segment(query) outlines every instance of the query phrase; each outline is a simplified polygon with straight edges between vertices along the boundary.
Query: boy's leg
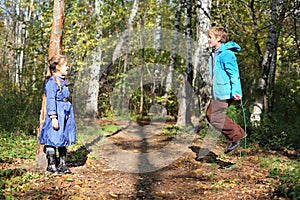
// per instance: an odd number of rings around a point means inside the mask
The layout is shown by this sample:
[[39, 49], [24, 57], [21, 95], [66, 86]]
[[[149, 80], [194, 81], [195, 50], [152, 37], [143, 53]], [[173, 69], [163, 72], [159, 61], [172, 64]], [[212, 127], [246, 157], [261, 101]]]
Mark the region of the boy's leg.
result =
[[208, 120], [213, 126], [224, 134], [227, 139], [228, 143], [228, 147], [225, 149], [225, 153], [227, 153], [232, 150], [239, 146], [239, 142], [243, 139], [245, 134], [243, 130], [239, 125], [235, 123], [227, 116], [226, 115], [226, 110], [228, 107], [228, 102], [224, 101], [211, 100], [211, 101], [207, 109], [206, 114]]

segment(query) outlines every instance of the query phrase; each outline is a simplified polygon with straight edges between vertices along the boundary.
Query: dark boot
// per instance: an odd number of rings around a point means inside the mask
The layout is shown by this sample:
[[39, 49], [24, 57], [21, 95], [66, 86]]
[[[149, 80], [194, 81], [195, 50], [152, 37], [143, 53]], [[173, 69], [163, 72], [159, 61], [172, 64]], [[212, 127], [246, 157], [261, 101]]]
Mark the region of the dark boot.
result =
[[66, 155], [67, 151], [66, 147], [60, 147], [58, 148], [59, 154], [59, 162], [60, 162], [57, 169], [59, 170], [57, 171], [61, 174], [70, 174], [71, 172], [69, 168], [67, 167], [66, 162]]
[[46, 156], [48, 161], [47, 170], [48, 171], [52, 173], [57, 173], [58, 171], [56, 167], [56, 157], [55, 148], [53, 147], [46, 147]]

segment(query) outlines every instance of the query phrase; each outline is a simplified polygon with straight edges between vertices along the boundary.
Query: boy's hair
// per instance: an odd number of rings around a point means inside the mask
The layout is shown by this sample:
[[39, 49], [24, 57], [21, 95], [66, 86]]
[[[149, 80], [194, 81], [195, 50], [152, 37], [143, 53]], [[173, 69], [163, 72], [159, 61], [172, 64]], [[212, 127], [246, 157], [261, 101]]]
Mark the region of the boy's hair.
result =
[[220, 37], [221, 38], [220, 42], [224, 43], [228, 42], [228, 34], [226, 29], [222, 26], [214, 26], [210, 28], [208, 32], [208, 36], [209, 35], [213, 34], [216, 38]]

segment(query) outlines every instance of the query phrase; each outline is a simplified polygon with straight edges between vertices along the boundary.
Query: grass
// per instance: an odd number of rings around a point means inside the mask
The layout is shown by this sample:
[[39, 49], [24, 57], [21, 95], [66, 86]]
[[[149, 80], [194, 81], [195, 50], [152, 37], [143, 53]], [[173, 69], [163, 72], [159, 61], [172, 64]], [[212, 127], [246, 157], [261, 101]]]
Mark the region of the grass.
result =
[[[9, 200], [14, 199], [14, 194], [22, 193], [27, 191], [35, 180], [44, 174], [40, 172], [32, 172], [24, 168], [18, 164], [13, 169], [14, 162], [19, 159], [23, 159], [35, 161], [35, 157], [37, 141], [37, 136], [35, 135], [26, 134], [23, 132], [12, 133], [5, 131], [0, 131], [0, 199], [4, 199]], [[83, 165], [85, 162], [77, 163], [81, 161], [85, 161], [89, 153], [83, 144], [87, 144], [86, 143], [85, 139], [92, 140], [98, 137], [100, 140], [104, 138], [104, 135], [115, 131], [119, 128], [115, 126], [108, 125], [102, 129], [95, 129], [95, 127], [85, 127], [84, 134], [80, 134], [80, 129], [77, 139], [77, 143], [73, 145], [68, 148], [69, 155], [68, 160], [69, 158], [70, 163], [75, 162], [78, 164]], [[8, 166], [9, 164], [10, 168], [5, 168]], [[23, 162], [20, 160], [16, 162]]]
[[14, 158], [22, 158], [34, 160], [35, 158], [35, 148], [36, 150], [37, 141], [36, 136], [33, 135], [29, 135], [22, 132], [18, 133], [9, 133], [5, 131], [1, 131], [3, 132], [0, 132], [0, 158], [4, 161], [8, 161], [13, 159]]
[[259, 158], [259, 160], [261, 167], [269, 169], [269, 177], [276, 178], [278, 178], [280, 182], [279, 186], [275, 189], [274, 193], [278, 196], [288, 198], [294, 200], [299, 200], [300, 198], [300, 166], [298, 162], [293, 160], [282, 160], [275, 156], [271, 156], [267, 157]]

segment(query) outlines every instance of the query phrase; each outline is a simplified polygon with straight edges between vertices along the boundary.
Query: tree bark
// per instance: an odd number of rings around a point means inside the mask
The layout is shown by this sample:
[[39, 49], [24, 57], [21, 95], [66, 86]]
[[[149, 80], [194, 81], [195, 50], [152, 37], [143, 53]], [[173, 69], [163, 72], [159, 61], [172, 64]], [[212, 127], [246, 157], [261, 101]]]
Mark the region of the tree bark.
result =
[[179, 126], [186, 126], [191, 125], [191, 112], [190, 108], [192, 97], [192, 92], [193, 94], [192, 87], [193, 74], [192, 63], [193, 42], [192, 38], [191, 19], [191, 17], [192, 9], [190, 0], [186, 0], [186, 30], [187, 44], [186, 65], [183, 84], [179, 100], [179, 106], [177, 124]]
[[[64, 1], [62, 0], [56, 0], [54, 1], [52, 26], [48, 56], [50, 58], [54, 55], [60, 53], [62, 53], [62, 31], [64, 23]], [[37, 167], [45, 169], [47, 164], [46, 158], [43, 149], [44, 146], [37, 143], [36, 154], [36, 159]], [[47, 113], [46, 112], [46, 98], [45, 94], [43, 94], [42, 99], [42, 106], [40, 114], [40, 121], [39, 126], [37, 131], [38, 137], [36, 138], [39, 138], [42, 127]], [[47, 69], [47, 77], [50, 76], [50, 72], [48, 66]]]
[[159, 61], [158, 59], [161, 51], [161, 47], [162, 31], [162, 19], [161, 6], [159, 6], [163, 3], [162, 0], [156, 0], [157, 17], [156, 18], [155, 22], [154, 41], [154, 45], [155, 53], [154, 58], [155, 60], [153, 72], [152, 86], [152, 90], [151, 92], [153, 97], [152, 97], [151, 101], [153, 102], [155, 101], [155, 97], [157, 92], [158, 86], [156, 82], [157, 80], [158, 74], [160, 74], [160, 69], [159, 64], [158, 66]]
[[[199, 105], [201, 117], [200, 121], [205, 118], [205, 110], [208, 105], [211, 94], [211, 81], [208, 69], [209, 48], [208, 41], [208, 31], [210, 27], [211, 21], [210, 15], [210, 11], [212, 0], [204, 0], [198, 2], [197, 9], [198, 7], [197, 14], [197, 45], [194, 56], [194, 62], [193, 66], [194, 68], [194, 72], [193, 87], [195, 92], [199, 98]], [[198, 102], [195, 102], [195, 106], [196, 104]]]
[[[144, 9], [144, 14], [145, 15], [141, 16], [141, 26], [140, 24], [141, 30], [140, 38], [141, 42], [142, 58], [142, 62], [140, 70], [140, 77], [141, 75], [140, 84], [140, 107], [139, 111], [140, 115], [140, 119], [144, 118], [143, 117], [144, 99], [144, 76], [145, 58], [145, 27], [144, 20], [146, 17], [146, 12]], [[145, 9], [145, 4], [144, 7]]]
[[[73, 95], [74, 97], [73, 99], [75, 115], [76, 119], [88, 119], [88, 121], [94, 121], [98, 116], [98, 105], [99, 83], [101, 67], [102, 48], [99, 43], [94, 50], [89, 53], [84, 59], [85, 62], [84, 69], [78, 72], [74, 93]], [[101, 2], [103, 1], [97, 0], [95, 2], [94, 14], [97, 20], [100, 21], [100, 10], [99, 10]], [[95, 28], [97, 32], [96, 36], [95, 41], [99, 41], [102, 34], [102, 28], [99, 26]]]
[[179, 0], [177, 7], [177, 9], [175, 15], [174, 28], [174, 32], [172, 42], [172, 47], [171, 51], [170, 62], [168, 72], [166, 79], [165, 87], [164, 102], [163, 104], [166, 105], [168, 101], [168, 95], [172, 88], [170, 87], [172, 87], [174, 72], [175, 65], [176, 59], [177, 56], [176, 56], [178, 44], [178, 36], [180, 27], [181, 13], [182, 15], [181, 4]]
[[278, 14], [279, 10], [279, 0], [272, 0], [271, 11], [270, 27], [268, 33], [268, 39], [266, 44], [266, 48], [261, 65], [261, 69], [262, 69], [260, 77], [258, 84], [258, 97], [257, 97], [253, 107], [253, 111], [251, 115], [250, 120], [253, 125], [260, 125], [261, 121], [261, 115], [265, 110], [266, 114], [272, 110], [272, 99], [274, 98], [273, 93], [274, 77], [276, 69], [277, 49], [278, 40], [282, 23], [284, 18], [285, 12], [284, 5], [280, 15]]
[[120, 57], [123, 51], [122, 52], [123, 45], [128, 37], [129, 37], [132, 30], [132, 26], [133, 26], [134, 19], [137, 13], [139, 4], [139, 0], [135, 0], [132, 8], [130, 16], [127, 23], [126, 30], [123, 32], [121, 37], [113, 53], [112, 62], [113, 63]]

